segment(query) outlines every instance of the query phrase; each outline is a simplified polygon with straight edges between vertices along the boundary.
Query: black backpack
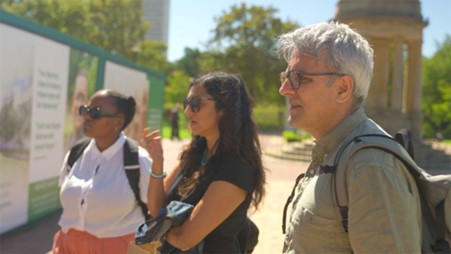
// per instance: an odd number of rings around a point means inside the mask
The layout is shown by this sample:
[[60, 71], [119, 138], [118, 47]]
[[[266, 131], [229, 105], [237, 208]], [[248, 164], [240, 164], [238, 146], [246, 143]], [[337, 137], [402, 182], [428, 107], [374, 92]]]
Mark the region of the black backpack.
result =
[[[423, 229], [422, 230], [422, 252], [431, 253], [451, 253], [449, 242], [447, 240], [451, 233], [451, 212], [445, 209], [451, 207], [451, 174], [431, 176], [414, 162], [414, 149], [408, 133], [405, 129], [401, 129], [394, 138], [381, 134], [368, 134], [358, 136], [341, 146], [333, 160], [333, 165], [329, 165], [321, 166], [323, 171], [330, 172], [334, 174], [332, 182], [335, 193], [335, 199], [340, 211], [344, 231], [348, 233], [348, 195], [346, 183], [346, 171], [348, 162], [356, 152], [366, 148], [375, 148], [380, 149], [392, 154], [404, 164], [415, 180], [421, 200], [422, 218]], [[296, 186], [305, 174], [301, 174], [296, 180], [295, 186], [285, 205], [284, 210], [282, 228], [285, 234], [285, 224], [287, 208], [293, 197]]]
[[[127, 139], [123, 146], [124, 160], [124, 167], [128, 181], [133, 192], [137, 202], [140, 207], [145, 218], [147, 220], [150, 216], [148, 212], [147, 205], [141, 200], [140, 195], [139, 185], [140, 175], [140, 169], [138, 151], [138, 145], [136, 141]], [[68, 167], [67, 171], [69, 172], [75, 162], [82, 154], [85, 149], [90, 143], [91, 139], [87, 138], [81, 140], [71, 148], [68, 159], [67, 163]]]

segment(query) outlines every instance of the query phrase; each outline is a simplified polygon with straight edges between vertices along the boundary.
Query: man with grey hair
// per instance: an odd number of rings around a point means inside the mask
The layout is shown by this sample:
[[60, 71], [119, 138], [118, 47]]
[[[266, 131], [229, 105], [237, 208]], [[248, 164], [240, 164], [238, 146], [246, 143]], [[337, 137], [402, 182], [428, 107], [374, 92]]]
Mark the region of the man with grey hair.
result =
[[390, 153], [374, 148], [360, 150], [352, 157], [347, 167], [346, 182], [349, 197], [348, 224], [348, 233], [343, 226], [341, 214], [335, 200], [335, 190], [333, 184], [334, 172], [327, 171], [325, 165], [331, 165], [339, 148], [354, 137], [364, 134], [388, 134], [379, 126], [365, 115], [362, 104], [368, 93], [373, 71], [373, 50], [365, 39], [346, 25], [334, 22], [317, 24], [300, 28], [279, 37], [277, 53], [288, 62], [287, 70], [280, 74], [281, 82], [279, 93], [288, 98], [289, 110], [288, 122], [291, 126], [309, 132], [315, 139], [311, 162], [304, 176], [295, 187], [283, 253], [330, 253], [334, 252], [355, 253], [367, 252], [378, 253], [418, 253], [421, 249], [421, 208], [417, 188], [414, 180], [405, 166]]

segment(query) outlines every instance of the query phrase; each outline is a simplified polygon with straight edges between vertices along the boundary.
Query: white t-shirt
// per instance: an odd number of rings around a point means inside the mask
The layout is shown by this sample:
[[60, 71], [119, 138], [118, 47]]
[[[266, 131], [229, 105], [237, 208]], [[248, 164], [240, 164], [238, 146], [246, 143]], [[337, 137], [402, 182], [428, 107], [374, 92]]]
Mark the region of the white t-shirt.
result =
[[[126, 140], [125, 135], [121, 134], [117, 141], [102, 153], [98, 149], [93, 139], [68, 173], [67, 168], [68, 153], [65, 158], [61, 171], [59, 183], [61, 187], [60, 194], [60, 199], [63, 210], [59, 223], [63, 232], [67, 232], [70, 228], [88, 232], [100, 238], [121, 236], [135, 232], [138, 226], [145, 220], [140, 207], [139, 207], [126, 175], [123, 160], [123, 145]], [[145, 148], [139, 147], [140, 180], [139, 184], [141, 200], [147, 204], [147, 193], [149, 178], [149, 168], [151, 168], [152, 162]]]

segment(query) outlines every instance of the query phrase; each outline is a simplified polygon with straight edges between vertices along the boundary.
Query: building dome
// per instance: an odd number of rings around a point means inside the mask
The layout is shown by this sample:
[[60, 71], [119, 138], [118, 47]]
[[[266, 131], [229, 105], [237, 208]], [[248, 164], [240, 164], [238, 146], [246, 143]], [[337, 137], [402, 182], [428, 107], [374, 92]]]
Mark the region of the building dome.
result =
[[367, 18], [389, 18], [393, 17], [398, 19], [403, 18], [415, 21], [423, 22], [423, 18], [421, 13], [420, 2], [419, 0], [340, 0], [337, 5], [336, 12], [336, 20], [347, 20], [364, 17]]

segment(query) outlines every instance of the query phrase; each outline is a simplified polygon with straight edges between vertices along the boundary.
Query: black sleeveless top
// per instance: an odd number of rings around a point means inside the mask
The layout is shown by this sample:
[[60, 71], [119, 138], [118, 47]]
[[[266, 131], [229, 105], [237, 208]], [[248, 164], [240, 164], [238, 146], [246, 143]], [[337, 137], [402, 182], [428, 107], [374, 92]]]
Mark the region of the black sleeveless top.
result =
[[235, 185], [243, 189], [248, 193], [245, 199], [221, 224], [205, 237], [204, 242], [204, 253], [240, 253], [240, 249], [237, 238], [237, 235], [244, 225], [247, 215], [247, 211], [250, 205], [252, 198], [252, 193], [254, 189], [254, 170], [250, 164], [237, 156], [220, 165], [208, 165], [207, 173], [201, 177], [197, 186], [185, 199], [181, 200], [180, 196], [176, 194], [176, 190], [168, 195], [168, 202], [175, 200], [191, 204], [195, 206], [203, 196], [210, 184], [215, 181], [225, 181]]

